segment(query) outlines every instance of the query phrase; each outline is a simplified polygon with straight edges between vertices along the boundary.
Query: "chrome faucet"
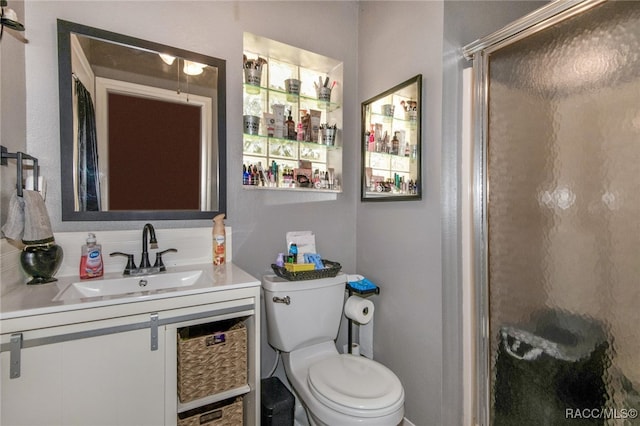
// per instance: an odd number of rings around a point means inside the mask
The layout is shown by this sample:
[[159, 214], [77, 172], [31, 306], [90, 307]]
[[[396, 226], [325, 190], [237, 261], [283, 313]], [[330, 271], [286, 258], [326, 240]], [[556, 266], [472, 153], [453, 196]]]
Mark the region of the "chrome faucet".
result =
[[148, 223], [144, 225], [142, 233], [142, 249], [141, 262], [139, 266], [140, 269], [152, 267], [149, 261], [148, 252], [148, 234], [150, 238], [151, 249], [157, 249], [158, 247], [154, 228], [152, 224]]

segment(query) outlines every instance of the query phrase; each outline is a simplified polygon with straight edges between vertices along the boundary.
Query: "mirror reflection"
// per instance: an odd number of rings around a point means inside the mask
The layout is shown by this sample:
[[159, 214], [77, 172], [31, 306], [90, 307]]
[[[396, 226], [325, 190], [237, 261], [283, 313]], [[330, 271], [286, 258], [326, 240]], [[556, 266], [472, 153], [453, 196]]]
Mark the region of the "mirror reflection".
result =
[[64, 21], [58, 21], [63, 211], [63, 220], [107, 220], [208, 218], [225, 208], [224, 160], [226, 135], [224, 121], [225, 99], [225, 61], [214, 58]]

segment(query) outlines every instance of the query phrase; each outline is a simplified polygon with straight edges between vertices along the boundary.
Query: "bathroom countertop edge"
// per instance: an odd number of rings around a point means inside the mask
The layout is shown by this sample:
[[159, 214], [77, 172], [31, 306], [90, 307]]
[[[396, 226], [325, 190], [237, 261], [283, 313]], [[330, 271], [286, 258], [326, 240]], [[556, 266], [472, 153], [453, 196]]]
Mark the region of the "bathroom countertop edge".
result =
[[[195, 285], [187, 290], [178, 289], [140, 296], [123, 295], [119, 297], [97, 297], [65, 301], [53, 301], [57, 294], [73, 283], [79, 281], [79, 276], [58, 277], [58, 282], [40, 285], [20, 285], [8, 293], [3, 295], [0, 301], [0, 321], [4, 323], [0, 330], [3, 334], [7, 332], [6, 327], [8, 320], [73, 311], [84, 311], [94, 308], [106, 308], [121, 305], [158, 301], [189, 296], [199, 296], [229, 290], [256, 287], [260, 287], [260, 281], [232, 263], [228, 263], [223, 266], [214, 266], [210, 264], [200, 264], [186, 265], [170, 268], [170, 272], [175, 272], [198, 269], [203, 270], [208, 279], [199, 285]], [[106, 274], [102, 279], [122, 276], [119, 274]]]

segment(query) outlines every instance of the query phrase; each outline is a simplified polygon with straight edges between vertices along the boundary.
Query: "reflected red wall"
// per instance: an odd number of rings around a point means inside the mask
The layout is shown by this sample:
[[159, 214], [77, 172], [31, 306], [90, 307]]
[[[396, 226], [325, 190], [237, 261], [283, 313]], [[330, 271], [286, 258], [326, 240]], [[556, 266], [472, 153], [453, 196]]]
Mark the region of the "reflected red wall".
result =
[[200, 166], [200, 107], [117, 94], [109, 94], [109, 127], [109, 210], [199, 210]]

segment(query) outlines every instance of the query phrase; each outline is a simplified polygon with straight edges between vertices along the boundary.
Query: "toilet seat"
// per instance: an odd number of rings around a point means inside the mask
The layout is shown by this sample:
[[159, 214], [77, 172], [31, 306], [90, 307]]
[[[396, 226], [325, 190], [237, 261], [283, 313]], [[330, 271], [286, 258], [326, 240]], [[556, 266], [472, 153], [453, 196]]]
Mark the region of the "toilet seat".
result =
[[404, 403], [404, 390], [398, 378], [391, 370], [379, 363], [360, 356], [348, 355], [336, 355], [324, 359], [315, 363], [309, 367], [307, 381], [312, 394], [325, 405], [339, 412], [347, 414], [353, 413], [365, 417], [377, 417], [396, 411]]

